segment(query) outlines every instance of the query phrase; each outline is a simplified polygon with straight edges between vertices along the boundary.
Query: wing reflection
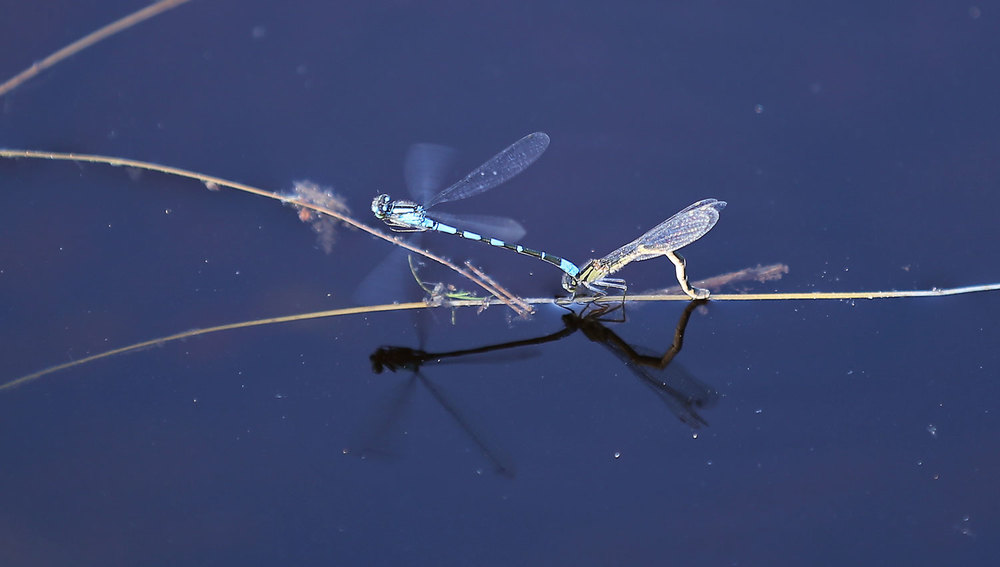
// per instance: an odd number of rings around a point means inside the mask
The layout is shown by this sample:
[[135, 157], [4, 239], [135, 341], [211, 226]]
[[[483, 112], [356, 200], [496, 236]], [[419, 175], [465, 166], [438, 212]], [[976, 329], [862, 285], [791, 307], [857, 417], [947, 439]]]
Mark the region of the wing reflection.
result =
[[[590, 340], [608, 349], [645, 385], [651, 389], [680, 421], [695, 429], [709, 425], [699, 412], [712, 407], [720, 396], [715, 389], [694, 377], [673, 360], [682, 348], [686, 328], [693, 311], [706, 301], [690, 301], [677, 322], [672, 343], [662, 355], [648, 354], [648, 349], [629, 344], [604, 324], [611, 322], [623, 322], [624, 318], [613, 321], [607, 317], [622, 308], [620, 304], [615, 307], [587, 310], [581, 313], [568, 312], [561, 318], [565, 328], [543, 336], [465, 349], [442, 352], [433, 352], [401, 346], [381, 346], [370, 355], [373, 371], [380, 374], [384, 370], [413, 372], [413, 380], [421, 383], [477, 446], [498, 472], [507, 476], [513, 476], [513, 468], [443, 393], [442, 389], [423, 374], [422, 369], [425, 365], [435, 365], [450, 362], [474, 362], [482, 355], [515, 349], [522, 349], [562, 339], [579, 331]], [[522, 350], [520, 354], [527, 356], [534, 355]], [[510, 354], [516, 358], [521, 356], [515, 352]]]

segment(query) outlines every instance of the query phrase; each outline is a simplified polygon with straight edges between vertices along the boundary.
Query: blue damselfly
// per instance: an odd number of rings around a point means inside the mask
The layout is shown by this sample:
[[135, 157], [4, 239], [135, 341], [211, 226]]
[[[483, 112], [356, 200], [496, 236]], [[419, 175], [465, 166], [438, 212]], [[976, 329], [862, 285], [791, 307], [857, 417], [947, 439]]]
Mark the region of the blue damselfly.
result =
[[[575, 264], [560, 257], [508, 242], [501, 232], [494, 229], [503, 229], [504, 225], [495, 223], [495, 217], [454, 217], [437, 212], [429, 213], [429, 209], [441, 203], [463, 199], [480, 194], [507, 181], [520, 173], [538, 159], [548, 146], [550, 139], [546, 133], [536, 132], [526, 136], [502, 151], [457, 182], [433, 196], [424, 196], [422, 204], [405, 200], [392, 200], [388, 194], [380, 194], [372, 201], [372, 210], [375, 216], [396, 232], [416, 232], [435, 231], [485, 243], [543, 260], [557, 267], [570, 277], [574, 277], [581, 271]], [[457, 228], [451, 223], [469, 226], [490, 227], [495, 236], [485, 236], [477, 232]]]

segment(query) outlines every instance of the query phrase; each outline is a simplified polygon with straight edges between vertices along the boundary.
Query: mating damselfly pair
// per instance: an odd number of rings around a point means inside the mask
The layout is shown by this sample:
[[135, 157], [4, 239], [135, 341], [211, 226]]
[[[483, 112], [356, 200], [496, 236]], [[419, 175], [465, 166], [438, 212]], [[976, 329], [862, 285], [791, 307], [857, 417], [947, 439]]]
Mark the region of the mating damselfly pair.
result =
[[[372, 212], [393, 230], [400, 232], [416, 232], [435, 231], [485, 243], [543, 260], [563, 271], [562, 286], [571, 293], [589, 292], [603, 296], [611, 289], [620, 290], [624, 294], [627, 288], [623, 279], [609, 277], [629, 263], [665, 255], [674, 265], [677, 279], [683, 291], [693, 299], [706, 299], [710, 294], [708, 290], [693, 287], [688, 283], [685, 261], [676, 251], [702, 237], [715, 226], [726, 203], [715, 199], [705, 199], [692, 204], [656, 226], [635, 240], [601, 258], [589, 260], [582, 268], [564, 258], [508, 242], [523, 235], [523, 230], [514, 220], [480, 216], [478, 220], [464, 221], [467, 226], [471, 223], [483, 227], [494, 227], [497, 238], [454, 227], [450, 215], [427, 212], [433, 207], [442, 203], [464, 199], [483, 193], [513, 178], [537, 160], [547, 148], [550, 140], [546, 133], [538, 132], [527, 135], [508, 147], [455, 183], [431, 196], [427, 184], [436, 184], [435, 176], [427, 176], [428, 182], [413, 193], [425, 193], [415, 196], [423, 201], [392, 200], [388, 194], [380, 194], [372, 202]], [[408, 169], [420, 169], [424, 166], [419, 159], [407, 164]], [[500, 234], [517, 235], [506, 239], [499, 238]]]

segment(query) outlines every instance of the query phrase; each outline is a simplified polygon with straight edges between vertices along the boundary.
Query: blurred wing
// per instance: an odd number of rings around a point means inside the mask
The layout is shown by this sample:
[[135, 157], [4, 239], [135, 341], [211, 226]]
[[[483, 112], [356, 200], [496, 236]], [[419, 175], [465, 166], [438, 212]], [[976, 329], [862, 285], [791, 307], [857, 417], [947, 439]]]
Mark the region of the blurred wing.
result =
[[[352, 443], [354, 447], [348, 453], [362, 458], [385, 457], [393, 457], [401, 454], [402, 440], [405, 434], [401, 429], [402, 419], [411, 402], [417, 383], [416, 375], [404, 381], [397, 381], [386, 398], [380, 401], [354, 437], [358, 438]], [[387, 375], [386, 379], [393, 379], [392, 375]]]
[[447, 180], [447, 175], [453, 170], [457, 151], [451, 147], [427, 143], [419, 143], [411, 146], [406, 153], [404, 164], [404, 179], [410, 194], [415, 202], [419, 204], [427, 203], [437, 191], [444, 187]]
[[401, 303], [418, 300], [425, 294], [414, 280], [407, 261], [407, 257], [410, 251], [400, 247], [394, 247], [393, 251], [374, 268], [362, 281], [352, 296], [355, 303], [361, 305], [373, 305], [397, 302]]
[[508, 242], [516, 242], [525, 236], [526, 231], [521, 224], [511, 218], [486, 215], [452, 215], [436, 211], [427, 215], [433, 219], [460, 229], [476, 233], [482, 236], [496, 238]]

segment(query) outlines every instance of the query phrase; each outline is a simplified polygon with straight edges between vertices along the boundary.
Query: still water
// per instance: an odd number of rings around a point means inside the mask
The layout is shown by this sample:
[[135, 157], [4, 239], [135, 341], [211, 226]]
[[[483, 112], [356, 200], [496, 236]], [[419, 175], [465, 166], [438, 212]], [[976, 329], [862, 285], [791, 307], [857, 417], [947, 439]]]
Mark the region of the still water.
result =
[[[212, 334], [83, 365], [0, 394], [0, 562], [4, 565], [345, 565], [983, 564], [1000, 556], [995, 481], [1000, 473], [999, 293], [944, 298], [874, 301], [712, 303], [690, 310], [682, 351], [663, 369], [636, 365], [621, 344], [658, 359], [670, 351], [685, 304], [673, 302], [628, 306], [627, 322], [571, 327], [560, 308], [542, 308], [527, 322], [500, 308], [346, 316]], [[405, 194], [403, 160], [412, 143], [456, 146], [455, 180], [525, 133], [544, 130], [552, 139], [544, 155], [516, 180], [448, 210], [511, 217], [526, 229], [525, 243], [581, 263], [608, 253], [694, 201], [711, 197], [729, 202], [717, 227], [683, 252], [693, 281], [765, 263], [790, 266], [780, 281], [741, 284], [734, 291], [828, 291], [930, 288], [996, 282], [1000, 73], [1000, 5], [848, 4], [834, 8], [538, 2], [524, 4], [245, 2], [188, 3], [78, 54], [0, 99], [0, 146], [113, 155], [174, 165], [286, 193], [304, 179], [332, 189], [367, 223], [371, 200], [380, 193]], [[0, 162], [0, 380], [158, 336], [236, 321], [352, 306], [367, 277], [393, 250], [386, 242], [341, 227], [328, 254], [291, 207], [162, 175], [101, 166], [20, 160]], [[0, 21], [0, 76], [9, 77], [47, 54], [144, 4], [125, 0], [92, 4], [8, 4]], [[440, 234], [426, 234], [421, 244], [459, 262], [469, 259], [519, 296], [564, 294], [558, 269], [535, 260]], [[560, 336], [478, 355], [421, 358], [420, 371], [374, 372], [370, 356], [385, 345], [439, 354]], [[673, 282], [671, 262], [658, 257], [618, 272], [637, 291]], [[699, 404], [679, 403], [642, 380], [651, 374]], [[402, 302], [422, 295], [405, 277], [385, 287]]]

